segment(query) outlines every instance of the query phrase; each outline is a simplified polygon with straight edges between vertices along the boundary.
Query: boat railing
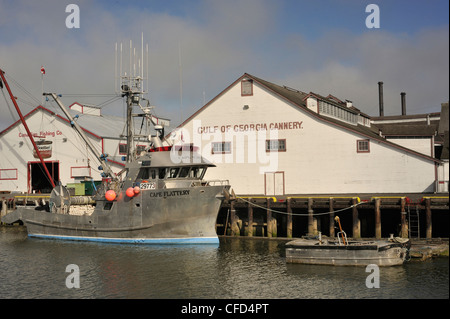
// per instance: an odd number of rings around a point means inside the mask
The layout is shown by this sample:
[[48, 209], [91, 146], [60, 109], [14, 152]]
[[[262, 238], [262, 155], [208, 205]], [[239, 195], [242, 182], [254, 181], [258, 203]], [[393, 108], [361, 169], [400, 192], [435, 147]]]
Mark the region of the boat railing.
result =
[[207, 180], [209, 181], [205, 181], [205, 182], [207, 186], [224, 186], [229, 185], [229, 180]]

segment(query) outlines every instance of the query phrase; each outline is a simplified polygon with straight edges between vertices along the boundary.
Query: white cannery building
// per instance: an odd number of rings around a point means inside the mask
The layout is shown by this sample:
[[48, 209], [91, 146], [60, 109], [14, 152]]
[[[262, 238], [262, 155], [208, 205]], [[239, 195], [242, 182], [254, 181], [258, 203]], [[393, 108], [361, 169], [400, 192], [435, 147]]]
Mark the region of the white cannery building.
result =
[[[66, 117], [47, 107], [39, 106], [24, 116], [26, 122], [32, 134], [47, 168], [56, 185], [59, 181], [64, 185], [85, 183], [87, 187], [92, 187], [92, 180], [101, 181], [103, 171], [99, 168], [100, 162], [83, 141]], [[12, 192], [49, 193], [52, 188], [51, 183], [44, 170], [36, 152], [21, 121], [18, 120], [0, 133], [0, 152], [2, 159], [0, 163], [0, 191], [5, 193]], [[123, 170], [127, 151], [126, 142], [126, 123], [125, 118], [101, 114], [101, 108], [74, 103], [69, 107], [71, 114], [82, 128], [88, 138], [100, 154], [108, 154], [107, 159], [114, 173], [118, 174]], [[145, 141], [136, 141], [135, 148], [137, 152], [143, 152], [149, 143]], [[136, 127], [136, 131], [141, 128], [140, 122]], [[82, 190], [80, 195], [84, 195]]]
[[[167, 137], [168, 142], [177, 145], [190, 145], [197, 148], [202, 155], [218, 166], [207, 171], [206, 179], [228, 179], [236, 194], [261, 195], [269, 196], [297, 194], [413, 193], [435, 192], [442, 176], [438, 176], [440, 160], [418, 151], [393, 142], [383, 137], [378, 128], [371, 123], [370, 117], [354, 107], [350, 101], [343, 101], [331, 95], [323, 96], [312, 92], [308, 93], [271, 83], [246, 73], [239, 78], [185, 121]], [[173, 160], [184, 160], [180, 157]]]

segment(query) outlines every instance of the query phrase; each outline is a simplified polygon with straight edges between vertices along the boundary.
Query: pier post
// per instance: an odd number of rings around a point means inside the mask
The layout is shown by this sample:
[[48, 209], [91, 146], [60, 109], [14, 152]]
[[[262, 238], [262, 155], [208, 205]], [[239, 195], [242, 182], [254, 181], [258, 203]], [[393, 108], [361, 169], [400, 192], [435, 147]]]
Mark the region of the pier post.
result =
[[381, 203], [381, 199], [379, 198], [375, 198], [375, 237], [378, 239], [382, 238], [381, 237], [381, 208], [380, 210]]
[[231, 236], [236, 236], [240, 235], [240, 232], [239, 227], [237, 221], [235, 208], [234, 203], [235, 205], [234, 201], [231, 201], [230, 206], [230, 214]]
[[286, 201], [287, 209], [287, 236], [288, 238], [292, 238], [292, 229], [293, 225], [292, 220], [292, 214], [291, 199], [289, 196]]
[[427, 239], [431, 239], [432, 237], [432, 222], [431, 203], [431, 198], [427, 197], [429, 198], [425, 198], [426, 214], [426, 237]]
[[253, 235], [253, 206], [251, 203], [252, 198], [249, 198], [248, 201], [248, 224], [246, 236], [252, 237]]
[[311, 235], [316, 235], [317, 233], [317, 227], [315, 222], [313, 212], [314, 214], [313, 207], [313, 198], [308, 198], [308, 234]]
[[272, 198], [267, 198], [267, 234], [268, 238], [277, 237], [277, 223], [275, 218], [272, 218], [272, 213], [270, 209], [270, 200], [271, 202]]
[[361, 238], [360, 223], [359, 217], [358, 214], [358, 210], [356, 206], [355, 205], [357, 204], [357, 200], [356, 198], [352, 198], [352, 202], [353, 208], [352, 207], [353, 225], [353, 238]]
[[406, 199], [407, 198], [403, 197], [401, 199], [401, 230], [400, 237], [403, 238], [408, 238], [408, 227], [406, 215], [407, 215], [405, 207], [406, 207]]
[[266, 204], [267, 210], [267, 237], [270, 238], [272, 237], [272, 224], [271, 222], [272, 218], [272, 214], [270, 208], [270, 198], [267, 198]]
[[330, 214], [329, 217], [329, 237], [335, 237], [335, 228], [334, 223], [335, 225], [334, 216], [334, 198], [330, 197], [329, 202], [329, 210]]
[[1, 211], [0, 216], [3, 216], [7, 214], [7, 202], [6, 200], [2, 200]]

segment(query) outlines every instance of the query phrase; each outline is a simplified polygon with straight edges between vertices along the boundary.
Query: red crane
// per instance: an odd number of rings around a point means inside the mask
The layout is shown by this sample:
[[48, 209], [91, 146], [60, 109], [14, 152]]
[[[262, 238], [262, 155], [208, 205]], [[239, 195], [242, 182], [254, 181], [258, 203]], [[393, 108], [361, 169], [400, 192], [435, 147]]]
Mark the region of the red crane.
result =
[[4, 84], [16, 109], [16, 110], [19, 115], [21, 121], [24, 126], [33, 146], [37, 154], [44, 169], [53, 188], [55, 187], [55, 184], [53, 178], [48, 170], [37, 146], [25, 120], [22, 114], [16, 101], [16, 98], [14, 97], [6, 79], [4, 75], [4, 71], [0, 68], [0, 74], [2, 81], [0, 79], [0, 88], [3, 89], [3, 87], [2, 80]]

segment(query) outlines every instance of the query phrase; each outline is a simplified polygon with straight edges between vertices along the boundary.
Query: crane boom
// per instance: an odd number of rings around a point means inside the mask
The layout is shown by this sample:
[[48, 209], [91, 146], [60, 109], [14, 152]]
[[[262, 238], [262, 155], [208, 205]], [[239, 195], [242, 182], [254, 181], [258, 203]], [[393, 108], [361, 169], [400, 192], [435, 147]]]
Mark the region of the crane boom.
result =
[[[34, 140], [33, 136], [30, 131], [28, 126], [16, 101], [16, 98], [14, 97], [6, 79], [4, 76], [4, 71], [0, 69], [0, 75], [14, 105], [22, 123], [24, 126], [29, 138], [37, 154], [45, 172], [53, 188], [55, 187], [55, 183], [52, 176], [48, 170], [48, 169], [43, 159], [36, 143]], [[0, 82], [0, 86], [3, 90], [3, 85], [1, 80]]]
[[98, 159], [102, 163], [102, 168], [107, 177], [112, 177], [110, 178], [117, 179], [114, 173], [107, 162], [105, 155], [101, 154], [94, 146], [91, 141], [87, 138], [82, 129], [79, 125], [70, 114], [55, 93], [43, 93], [44, 96], [51, 96], [55, 101], [66, 116], [72, 125], [79, 134], [84, 141], [92, 152]]

